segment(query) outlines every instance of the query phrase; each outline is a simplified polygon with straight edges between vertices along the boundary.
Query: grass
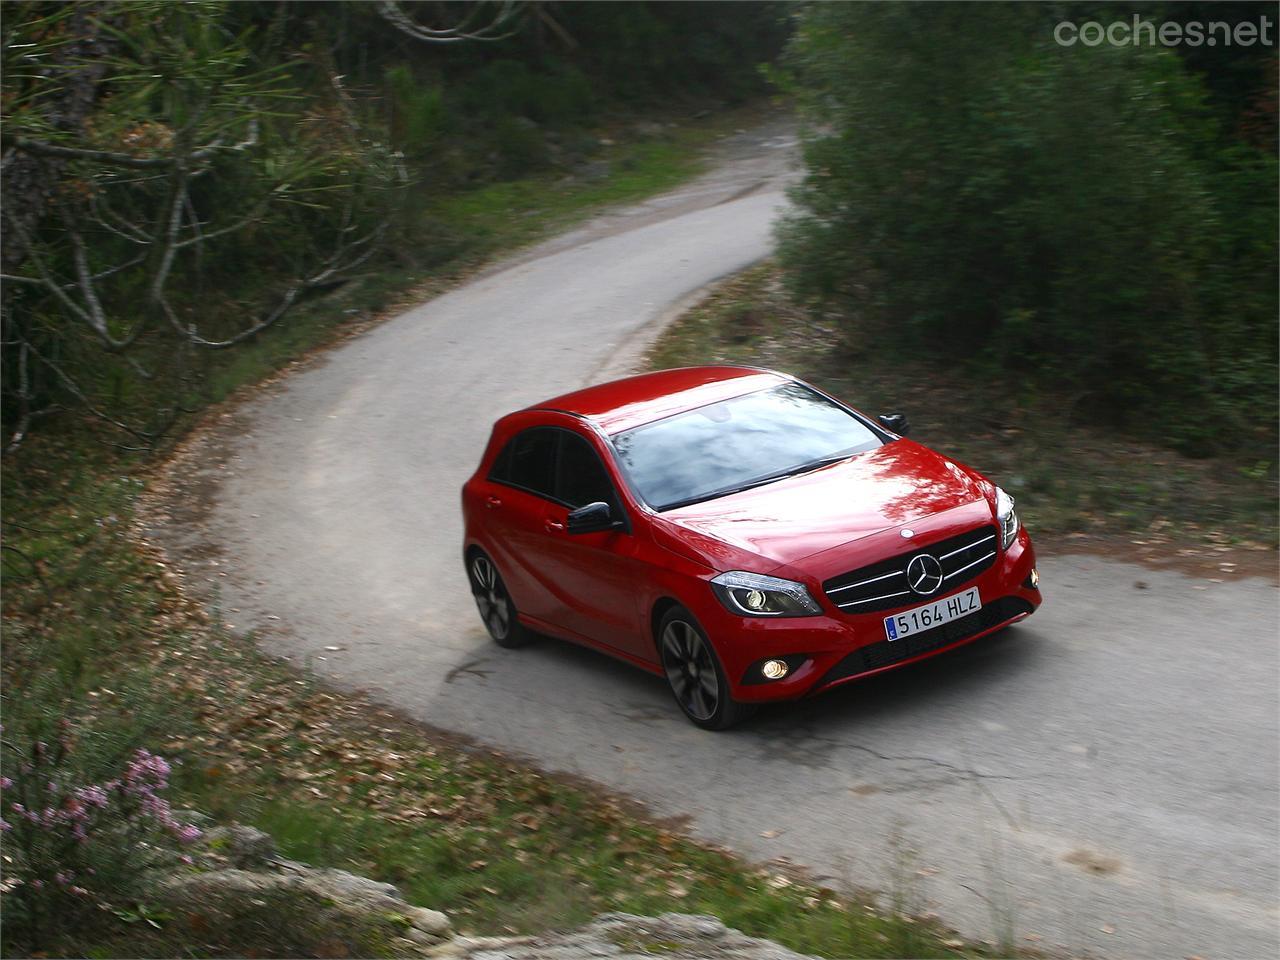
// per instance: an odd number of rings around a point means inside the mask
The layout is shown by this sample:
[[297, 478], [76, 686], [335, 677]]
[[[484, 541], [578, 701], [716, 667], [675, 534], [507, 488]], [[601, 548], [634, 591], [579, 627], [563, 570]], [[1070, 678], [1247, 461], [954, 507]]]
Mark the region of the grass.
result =
[[[97, 432], [64, 423], [35, 437], [4, 465], [4, 611], [3, 706], [6, 740], [20, 744], [51, 736], [59, 720], [69, 723], [87, 781], [110, 771], [137, 745], [175, 760], [174, 802], [271, 831], [285, 855], [320, 865], [339, 866], [395, 883], [416, 903], [446, 910], [463, 930], [531, 932], [574, 925], [603, 910], [708, 912], [751, 934], [770, 937], [798, 950], [830, 956], [950, 956], [975, 954], [938, 928], [707, 848], [588, 786], [557, 780], [503, 758], [465, 749], [357, 697], [334, 692], [222, 630], [182, 595], [180, 579], [139, 538], [136, 526], [149, 460], [99, 443]], [[435, 215], [449, 219], [457, 242], [444, 266], [380, 273], [305, 306], [290, 321], [206, 369], [206, 400], [215, 401], [258, 381], [400, 299], [442, 289], [486, 257], [529, 241], [600, 208], [671, 186], [698, 170], [692, 151], [721, 128], [706, 123], [655, 142], [620, 147], [611, 160], [614, 176], [594, 183], [539, 180], [497, 185], [442, 202]], [[109, 907], [37, 944], [24, 940], [7, 910], [2, 953], [61, 955], [378, 955], [394, 952], [384, 931], [272, 924], [272, 917], [303, 914], [305, 905], [247, 904], [225, 913], [214, 931], [182, 910], [154, 911], [121, 890], [101, 892]]]
[[1039, 540], [1056, 548], [1084, 547], [1162, 562], [1175, 561], [1199, 573], [1220, 577], [1273, 570], [1277, 531], [1276, 463], [1224, 459], [1194, 460], [1150, 444], [1136, 442], [1074, 416], [1070, 398], [1019, 393], [999, 371], [973, 372], [935, 358], [890, 358], [874, 342], [853, 346], [844, 317], [816, 315], [789, 300], [778, 264], [767, 261], [724, 284], [659, 338], [646, 360], [654, 368], [713, 362], [744, 363], [781, 369], [804, 378], [868, 413], [905, 412], [910, 419], [912, 438], [954, 456], [993, 477], [1018, 500], [1020, 514]]
[[612, 149], [601, 162], [608, 165], [610, 174], [597, 180], [573, 181], [559, 174], [498, 183], [443, 200], [429, 208], [429, 215], [446, 223], [467, 225], [462, 241], [471, 249], [482, 251], [531, 242], [565, 227], [604, 206], [624, 203], [662, 192], [685, 181], [702, 169], [697, 150], [715, 133], [728, 129], [723, 120], [705, 127], [675, 129], [663, 140], [642, 142]]

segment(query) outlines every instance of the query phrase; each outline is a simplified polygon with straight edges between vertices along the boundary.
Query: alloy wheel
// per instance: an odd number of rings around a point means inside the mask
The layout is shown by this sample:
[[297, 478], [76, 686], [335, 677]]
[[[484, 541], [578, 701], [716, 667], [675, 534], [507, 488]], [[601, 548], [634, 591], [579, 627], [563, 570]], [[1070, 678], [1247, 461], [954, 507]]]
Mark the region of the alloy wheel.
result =
[[704, 639], [692, 625], [682, 620], [671, 620], [662, 633], [663, 659], [667, 677], [678, 701], [690, 716], [701, 721], [707, 721], [715, 714], [720, 702], [720, 686], [714, 661]]
[[480, 616], [494, 639], [500, 640], [505, 638], [510, 630], [511, 614], [511, 606], [500, 577], [492, 562], [486, 556], [477, 556], [472, 560], [471, 569], [473, 594]]

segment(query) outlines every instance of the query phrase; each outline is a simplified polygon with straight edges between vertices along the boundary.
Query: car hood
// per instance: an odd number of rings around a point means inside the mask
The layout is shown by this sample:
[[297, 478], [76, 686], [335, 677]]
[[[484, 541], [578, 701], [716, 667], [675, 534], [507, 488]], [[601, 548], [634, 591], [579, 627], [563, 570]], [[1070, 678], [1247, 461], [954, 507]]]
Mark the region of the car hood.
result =
[[780, 567], [886, 529], [908, 524], [983, 498], [991, 485], [969, 469], [911, 441], [900, 439], [827, 467], [728, 496], [664, 512], [659, 516], [680, 543], [714, 569], [731, 569], [742, 566], [752, 555]]

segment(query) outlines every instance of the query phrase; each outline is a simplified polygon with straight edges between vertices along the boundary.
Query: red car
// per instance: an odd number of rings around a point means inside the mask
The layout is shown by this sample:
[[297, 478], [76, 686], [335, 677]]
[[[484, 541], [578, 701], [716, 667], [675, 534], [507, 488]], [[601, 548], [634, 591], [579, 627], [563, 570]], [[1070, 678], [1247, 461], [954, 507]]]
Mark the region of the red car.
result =
[[726, 729], [762, 702], [799, 698], [953, 649], [1032, 614], [1041, 602], [1034, 553], [1009, 496], [979, 473], [906, 438], [902, 415], [872, 419], [793, 377], [756, 368], [707, 366], [651, 373], [584, 389], [508, 415], [497, 421], [479, 467], [463, 488], [466, 569], [481, 617], [494, 640], [507, 648], [522, 645], [537, 631], [587, 644], [666, 678], [679, 705], [692, 722], [707, 729]]

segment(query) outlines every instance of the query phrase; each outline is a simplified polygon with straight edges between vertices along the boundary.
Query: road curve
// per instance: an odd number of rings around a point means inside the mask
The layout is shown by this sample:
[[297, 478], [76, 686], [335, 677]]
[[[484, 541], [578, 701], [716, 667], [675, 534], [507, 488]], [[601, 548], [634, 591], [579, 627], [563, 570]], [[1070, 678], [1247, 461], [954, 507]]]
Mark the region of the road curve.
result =
[[215, 493], [205, 523], [167, 525], [154, 533], [231, 625], [342, 684], [363, 688], [424, 721], [634, 795], [662, 815], [688, 815], [693, 832], [760, 860], [785, 858], [835, 882], [885, 890], [908, 880], [917, 903], [972, 937], [1035, 936], [1037, 946], [1128, 957], [1268, 957], [1280, 951], [1277, 729], [1280, 722], [1276, 590], [1263, 580], [1212, 583], [1091, 557], [1044, 558], [1044, 606], [1034, 619], [965, 651], [807, 703], [775, 709], [728, 735], [701, 733], [680, 717], [661, 681], [571, 645], [550, 641], [516, 652], [489, 643], [474, 613], [460, 565], [459, 491], [499, 414], [619, 371], [666, 312], [705, 285], [768, 254], [790, 155], [785, 128], [740, 137], [712, 175], [677, 193], [605, 218], [359, 336], [241, 408], [220, 433], [215, 455], [185, 467], [179, 483]]

